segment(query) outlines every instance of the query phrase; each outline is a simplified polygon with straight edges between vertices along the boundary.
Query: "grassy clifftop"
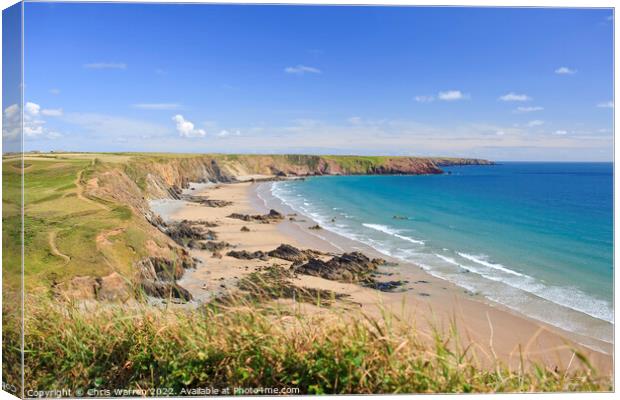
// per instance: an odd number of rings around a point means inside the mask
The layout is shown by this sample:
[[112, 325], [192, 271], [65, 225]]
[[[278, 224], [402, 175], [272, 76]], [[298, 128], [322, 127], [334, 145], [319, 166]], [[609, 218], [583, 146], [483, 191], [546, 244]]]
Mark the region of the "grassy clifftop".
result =
[[[91, 276], [100, 277], [115, 272], [131, 278], [132, 264], [153, 252], [168, 258], [175, 258], [175, 246], [168, 238], [148, 223], [143, 216], [149, 212], [148, 199], [169, 197], [190, 182], [227, 182], [254, 176], [271, 176], [275, 175], [298, 176], [333, 174], [431, 174], [442, 173], [439, 165], [462, 164], [487, 164], [486, 160], [433, 158], [354, 156], [186, 154], [127, 153], [56, 153], [52, 154], [26, 154], [24, 158], [25, 210], [25, 271], [27, 288], [47, 287], [75, 276]], [[19, 286], [20, 263], [18, 259], [20, 192], [20, 158], [4, 156], [3, 179], [5, 183], [3, 197], [5, 230], [4, 275], [7, 285]]]
[[442, 174], [441, 166], [460, 165], [490, 165], [491, 161], [478, 159], [456, 158], [426, 158], [418, 157], [374, 156], [297, 155], [293, 154], [285, 155], [210, 154], [200, 155], [145, 154], [134, 154], [126, 163], [125, 172], [150, 196], [162, 196], [166, 186], [184, 187], [188, 181], [212, 181], [227, 182], [254, 176], [301, 176], [334, 175], [387, 174]]

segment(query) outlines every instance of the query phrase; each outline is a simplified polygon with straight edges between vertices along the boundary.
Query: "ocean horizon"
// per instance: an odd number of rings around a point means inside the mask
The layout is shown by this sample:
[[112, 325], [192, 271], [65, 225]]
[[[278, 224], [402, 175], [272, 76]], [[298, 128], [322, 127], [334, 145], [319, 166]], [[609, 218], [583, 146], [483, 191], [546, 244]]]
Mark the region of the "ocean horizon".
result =
[[613, 162], [513, 162], [503, 161], [491, 166], [469, 166], [447, 167], [442, 175], [383, 175], [327, 176], [272, 183], [271, 193], [293, 209], [314, 219], [325, 229], [372, 247], [382, 254], [419, 266], [431, 274], [527, 316], [577, 334], [609, 342], [613, 339]]

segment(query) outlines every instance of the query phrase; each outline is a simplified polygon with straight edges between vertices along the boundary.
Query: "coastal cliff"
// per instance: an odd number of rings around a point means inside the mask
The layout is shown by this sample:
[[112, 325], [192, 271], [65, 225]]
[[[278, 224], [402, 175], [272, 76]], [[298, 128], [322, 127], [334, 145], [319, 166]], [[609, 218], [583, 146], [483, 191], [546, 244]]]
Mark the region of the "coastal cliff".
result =
[[[208, 182], [221, 183], [322, 175], [383, 174], [440, 174], [444, 165], [492, 164], [487, 160], [438, 158], [288, 155], [159, 154], [137, 153], [51, 153], [27, 155], [30, 172], [25, 182], [29, 198], [39, 199], [25, 204], [27, 218], [54, 222], [45, 225], [35, 233], [37, 243], [43, 243], [40, 253], [29, 253], [29, 265], [40, 265], [45, 274], [33, 276], [27, 281], [34, 286], [42, 284], [72, 298], [103, 299], [125, 299], [133, 297], [134, 286], [150, 295], [186, 299], [191, 297], [176, 282], [187, 269], [195, 268], [196, 262], [188, 252], [188, 242], [214, 236], [207, 225], [190, 226], [165, 222], [151, 208], [149, 201], [157, 199], [181, 199], [210, 207], [222, 207], [229, 203], [220, 199], [198, 199], [181, 193], [192, 182]], [[82, 241], [82, 237], [93, 237], [92, 241]]]
[[490, 165], [494, 162], [481, 159], [457, 158], [433, 158], [394, 156], [349, 156], [287, 155], [217, 155], [178, 156], [170, 155], [136, 157], [126, 164], [125, 171], [146, 193], [149, 198], [170, 197], [170, 188], [185, 188], [191, 182], [232, 182], [253, 176], [298, 177], [328, 175], [386, 175], [405, 174], [410, 175], [439, 174], [443, 173], [441, 167], [461, 165]]

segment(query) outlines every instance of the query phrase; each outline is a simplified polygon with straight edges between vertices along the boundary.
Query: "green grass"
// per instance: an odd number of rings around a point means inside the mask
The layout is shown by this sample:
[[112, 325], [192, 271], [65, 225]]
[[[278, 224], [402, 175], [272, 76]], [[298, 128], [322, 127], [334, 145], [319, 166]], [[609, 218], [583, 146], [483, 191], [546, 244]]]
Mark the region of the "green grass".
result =
[[[425, 393], [571, 391], [610, 391], [610, 378], [601, 378], [584, 363], [572, 372], [555, 371], [536, 365], [511, 370], [498, 363], [495, 368], [483, 369], [478, 367], [471, 349], [459, 347], [457, 333], [439, 334], [431, 338], [420, 336], [415, 329], [402, 327], [395, 316], [386, 314], [381, 321], [366, 319], [362, 314], [350, 313], [345, 317], [327, 319], [305, 316], [292, 309], [251, 302], [241, 302], [230, 307], [211, 307], [194, 310], [162, 309], [151, 307], [101, 307], [85, 312], [77, 306], [54, 304], [44, 298], [28, 304], [25, 339], [26, 357], [25, 381], [28, 389], [68, 388], [72, 389], [171, 388], [178, 394], [184, 388], [209, 387], [261, 387], [298, 388], [301, 393]], [[10, 339], [17, 341], [18, 332], [12, 324], [4, 328]]]
[[[25, 243], [24, 276], [27, 290], [48, 289], [52, 280], [63, 280], [86, 275], [103, 276], [115, 271], [129, 277], [133, 274], [132, 264], [145, 254], [144, 243], [148, 238], [144, 231], [148, 223], [138, 216], [126, 205], [110, 204], [100, 199], [86, 200], [77, 196], [76, 178], [81, 174], [81, 183], [114, 164], [107, 161], [102, 163], [100, 158], [117, 160], [118, 156], [102, 156], [96, 157], [92, 154], [68, 157], [58, 154], [55, 158], [39, 157], [29, 157], [24, 176]], [[4, 161], [3, 178], [4, 229], [3, 234], [3, 264], [19, 266], [20, 219], [19, 215], [20, 185], [19, 161]], [[97, 246], [96, 237], [102, 232], [123, 227], [124, 231], [114, 237], [112, 246]], [[19, 283], [20, 268], [7, 268], [3, 271], [7, 282]], [[55, 235], [55, 244], [59, 252], [71, 258], [68, 262], [53, 252], [50, 241], [50, 234]], [[96, 203], [108, 205], [109, 210], [99, 207]]]

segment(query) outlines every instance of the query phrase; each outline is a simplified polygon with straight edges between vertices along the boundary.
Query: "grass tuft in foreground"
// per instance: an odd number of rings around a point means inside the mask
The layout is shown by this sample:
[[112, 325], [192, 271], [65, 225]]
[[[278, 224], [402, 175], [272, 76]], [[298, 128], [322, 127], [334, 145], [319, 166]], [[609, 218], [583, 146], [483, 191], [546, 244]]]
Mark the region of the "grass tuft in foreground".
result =
[[[256, 387], [299, 388], [300, 393], [522, 392], [527, 391], [607, 391], [611, 389], [609, 378], [600, 378], [584, 363], [574, 372], [553, 371], [538, 365], [512, 371], [500, 365], [496, 368], [484, 369], [477, 368], [470, 352], [455, 345], [458, 338], [452, 334], [444, 336], [438, 334], [432, 341], [424, 340], [412, 329], [399, 328], [395, 318], [387, 315], [380, 322], [367, 319], [362, 315], [342, 317], [316, 317], [298, 314], [289, 307], [280, 311], [272, 305], [264, 308], [258, 303], [241, 301], [233, 306], [205, 307], [193, 310], [174, 308], [166, 309], [144, 306], [123, 307], [98, 305], [85, 312], [83, 306], [61, 305], [48, 300], [32, 299], [27, 304], [25, 340], [26, 356], [26, 389], [66, 388], [71, 389], [170, 388], [178, 395], [183, 388], [210, 387]], [[18, 342], [17, 326], [10, 325], [4, 327], [9, 340]]]

